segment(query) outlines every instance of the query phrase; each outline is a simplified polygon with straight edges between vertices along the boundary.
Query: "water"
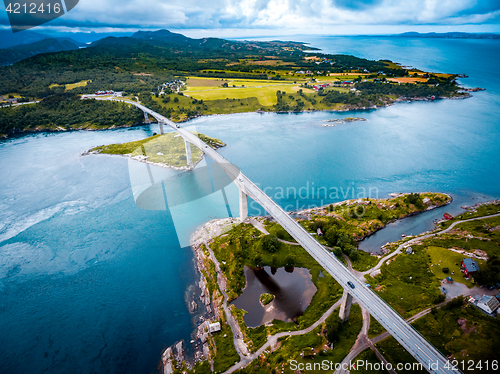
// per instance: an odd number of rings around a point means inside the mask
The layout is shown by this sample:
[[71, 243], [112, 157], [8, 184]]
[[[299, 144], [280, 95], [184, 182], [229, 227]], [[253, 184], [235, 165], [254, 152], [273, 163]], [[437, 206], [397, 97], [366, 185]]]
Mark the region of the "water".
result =
[[[180, 339], [190, 340], [193, 324], [185, 300], [187, 290], [196, 280], [192, 264], [192, 252], [180, 246], [170, 211], [150, 211], [139, 209], [132, 198], [127, 160], [120, 157], [78, 155], [94, 145], [141, 139], [156, 131], [155, 126], [99, 132], [79, 132], [59, 134], [38, 134], [0, 142], [0, 211], [0, 372], [66, 373], [71, 372], [154, 373], [162, 349]], [[408, 234], [426, 230], [434, 217], [446, 211], [456, 215], [462, 205], [500, 197], [499, 143], [500, 81], [497, 72], [500, 44], [495, 40], [465, 40], [308, 37], [312, 44], [331, 52], [345, 52], [370, 58], [384, 58], [432, 71], [466, 73], [470, 78], [460, 80], [465, 85], [486, 87], [487, 91], [474, 93], [472, 99], [398, 104], [384, 109], [351, 113], [260, 114], [254, 113], [200, 118], [193, 121], [199, 131], [221, 139], [229, 145], [219, 151], [288, 210], [324, 204], [362, 195], [385, 197], [392, 192], [437, 191], [450, 193], [455, 199], [452, 205], [409, 220]], [[364, 117], [368, 120], [323, 128], [323, 120], [348, 116]], [[249, 209], [254, 214], [265, 213], [254, 202]], [[183, 227], [193, 229], [190, 217], [184, 219]], [[379, 242], [388, 241], [381, 231]], [[367, 247], [377, 247], [375, 241]]]
[[[317, 289], [312, 281], [308, 269], [302, 268], [295, 268], [292, 272], [288, 272], [283, 268], [275, 269], [274, 275], [271, 267], [265, 267], [262, 269], [252, 269], [245, 266], [245, 276], [247, 284], [243, 292], [233, 303], [236, 307], [247, 311], [243, 318], [247, 326], [254, 327], [270, 322], [277, 319], [287, 322], [293, 321], [297, 317], [303, 314]], [[275, 295], [275, 299], [265, 307], [260, 302], [260, 295], [264, 293], [269, 293]]]

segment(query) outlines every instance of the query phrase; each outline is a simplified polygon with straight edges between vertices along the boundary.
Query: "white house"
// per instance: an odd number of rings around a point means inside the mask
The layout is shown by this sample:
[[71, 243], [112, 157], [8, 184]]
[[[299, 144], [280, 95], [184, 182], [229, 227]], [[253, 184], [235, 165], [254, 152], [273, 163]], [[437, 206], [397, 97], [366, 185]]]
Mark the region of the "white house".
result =
[[221, 327], [220, 322], [217, 322], [209, 324], [209, 329], [210, 333], [212, 333], [216, 332], [221, 331]]
[[500, 301], [495, 297], [486, 295], [482, 295], [484, 296], [478, 301], [476, 306], [488, 314], [494, 314], [497, 309], [498, 309], [500, 305]]

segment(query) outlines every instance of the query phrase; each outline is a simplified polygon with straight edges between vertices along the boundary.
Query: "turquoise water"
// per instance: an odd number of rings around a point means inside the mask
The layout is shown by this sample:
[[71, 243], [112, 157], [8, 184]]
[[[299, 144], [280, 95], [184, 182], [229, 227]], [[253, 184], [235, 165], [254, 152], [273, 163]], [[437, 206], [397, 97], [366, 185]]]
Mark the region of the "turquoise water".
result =
[[[138, 208], [132, 195], [127, 160], [117, 156], [78, 156], [90, 146], [141, 139], [156, 131], [155, 126], [123, 130], [32, 135], [0, 142], [0, 211], [0, 373], [65, 373], [69, 372], [98, 373], [104, 372], [137, 373], [154, 372], [162, 349], [180, 339], [190, 340], [193, 323], [185, 301], [187, 289], [196, 281], [190, 248], [181, 248], [174, 221], [183, 220], [167, 211], [149, 211]], [[464, 85], [485, 87], [487, 91], [475, 93], [472, 99], [405, 103], [378, 110], [352, 113], [246, 114], [207, 117], [194, 120], [198, 131], [221, 139], [229, 145], [219, 151], [289, 211], [365, 195], [384, 197], [390, 192], [439, 191], [451, 193], [455, 200], [446, 210], [456, 214], [463, 204], [500, 197], [499, 145], [500, 81], [497, 72], [500, 42], [492, 40], [444, 40], [376, 38], [300, 37], [329, 52], [344, 52], [371, 58], [386, 58], [420, 68], [443, 72], [466, 73], [470, 78], [460, 80]], [[365, 117], [368, 121], [323, 128], [324, 120], [349, 116]], [[443, 209], [411, 221], [412, 230], [421, 231], [428, 227], [429, 219], [443, 214]], [[183, 227], [194, 229], [190, 216], [184, 220]], [[251, 203], [252, 214], [263, 214], [261, 208]], [[377, 247], [375, 240], [369, 247]]]

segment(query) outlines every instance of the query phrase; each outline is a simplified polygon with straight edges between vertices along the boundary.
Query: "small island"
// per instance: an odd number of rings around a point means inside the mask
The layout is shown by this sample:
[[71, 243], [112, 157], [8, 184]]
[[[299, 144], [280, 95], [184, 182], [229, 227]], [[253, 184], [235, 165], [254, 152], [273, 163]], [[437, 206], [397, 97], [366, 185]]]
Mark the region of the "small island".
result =
[[333, 127], [337, 124], [341, 124], [346, 123], [361, 121], [366, 121], [366, 119], [365, 118], [357, 117], [345, 117], [347, 118], [339, 119], [330, 119], [325, 121], [329, 123], [322, 126], [327, 127]]
[[268, 305], [270, 303], [275, 299], [275, 295], [267, 293], [262, 293], [260, 297], [260, 303], [264, 306]]
[[[203, 152], [195, 146], [190, 147], [191, 151], [191, 163], [186, 156], [186, 146], [182, 137], [176, 132], [172, 132], [161, 135], [156, 134], [148, 138], [136, 141], [119, 144], [102, 145], [91, 149], [82, 155], [95, 154], [105, 154], [125, 156], [143, 162], [163, 167], [172, 168], [179, 170], [190, 170], [196, 166], [198, 162], [202, 160], [203, 156]], [[214, 149], [226, 146], [221, 140], [207, 136], [203, 134], [193, 132], [204, 142]]]

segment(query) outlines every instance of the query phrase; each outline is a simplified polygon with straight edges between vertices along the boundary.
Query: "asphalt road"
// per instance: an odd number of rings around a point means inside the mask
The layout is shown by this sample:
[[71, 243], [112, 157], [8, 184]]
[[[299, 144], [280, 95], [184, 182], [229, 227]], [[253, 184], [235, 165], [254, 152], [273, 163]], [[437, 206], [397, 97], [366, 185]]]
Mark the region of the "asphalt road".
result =
[[[348, 290], [361, 306], [369, 312], [416, 360], [422, 364], [424, 369], [432, 373], [450, 373], [457, 374], [458, 370], [454, 370], [447, 358], [436, 349], [387, 304], [372, 291], [346, 267], [330, 252], [323, 247], [318, 241], [260, 189], [236, 167], [230, 163], [213, 149], [207, 145], [197, 136], [177, 125], [165, 117], [136, 102], [114, 99], [132, 104], [175, 130], [186, 140], [197, 146], [207, 155], [219, 164], [243, 191], [258, 203], [305, 249], [324, 269], [330, 273], [343, 288]], [[350, 286], [348, 282], [354, 286]]]

